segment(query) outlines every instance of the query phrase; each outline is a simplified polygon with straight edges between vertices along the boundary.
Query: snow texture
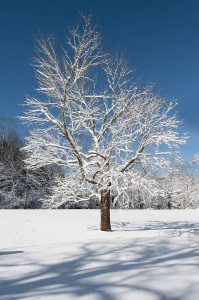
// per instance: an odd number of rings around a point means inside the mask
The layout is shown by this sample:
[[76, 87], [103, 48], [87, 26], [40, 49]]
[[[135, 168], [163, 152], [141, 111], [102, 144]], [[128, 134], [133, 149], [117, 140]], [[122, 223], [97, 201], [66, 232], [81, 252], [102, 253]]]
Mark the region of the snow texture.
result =
[[160, 211], [146, 210], [142, 211], [130, 210], [111, 210], [112, 232], [99, 232], [99, 210], [36, 210], [32, 211], [12, 210], [0, 210], [0, 216], [0, 299], [74, 299], [97, 300], [104, 299], [109, 300], [132, 299], [137, 300], [198, 299], [199, 291], [199, 210], [180, 210]]

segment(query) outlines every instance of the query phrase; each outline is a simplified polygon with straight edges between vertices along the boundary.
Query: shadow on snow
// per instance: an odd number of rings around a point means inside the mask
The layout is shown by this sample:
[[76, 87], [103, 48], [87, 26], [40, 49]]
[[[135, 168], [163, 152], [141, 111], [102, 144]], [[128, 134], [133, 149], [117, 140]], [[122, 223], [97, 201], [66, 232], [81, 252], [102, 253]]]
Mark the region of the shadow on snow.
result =
[[[61, 262], [52, 264], [45, 262], [45, 258], [42, 262], [33, 261], [27, 263], [32, 264], [38, 268], [35, 272], [30, 273], [15, 279], [5, 279], [0, 281], [0, 300], [2, 295], [6, 299], [20, 299], [27, 298], [27, 293], [41, 299], [43, 295], [68, 296], [79, 297], [89, 295], [94, 295], [99, 299], [113, 300], [113, 292], [125, 290], [132, 294], [135, 291], [142, 292], [161, 300], [170, 300], [189, 299], [190, 292], [195, 289], [199, 282], [189, 283], [188, 287], [178, 291], [178, 295], [166, 292], [165, 290], [148, 283], [162, 280], [176, 268], [189, 267], [199, 268], [199, 251], [197, 246], [191, 246], [187, 247], [173, 244], [168, 239], [158, 240], [155, 237], [142, 240], [134, 238], [132, 233], [132, 239], [124, 242], [119, 245], [118, 243], [103, 241], [83, 244], [77, 253], [71, 253], [71, 257], [63, 258]], [[181, 231], [185, 229], [192, 232], [198, 230], [195, 224], [191, 224], [180, 222], [165, 223], [163, 222], [152, 222], [145, 226], [141, 227], [135, 230], [155, 230], [172, 229], [177, 231]], [[8, 251], [0, 255], [17, 254], [21, 253], [23, 262], [23, 251]], [[127, 230], [133, 230], [133, 224], [128, 223], [124, 223], [122, 227], [127, 227]], [[118, 232], [118, 227], [122, 226], [122, 223], [116, 223], [112, 225]], [[159, 274], [160, 269], [164, 271], [163, 275]], [[184, 274], [188, 279], [190, 274]], [[63, 244], [67, 248], [67, 244]]]
[[11, 255], [24, 253], [24, 251], [0, 251], [0, 256], [5, 255]]
[[142, 224], [141, 223], [121, 222], [112, 222], [113, 230], [114, 231], [122, 231], [120, 232], [127, 231], [151, 231], [155, 230], [164, 231], [168, 231], [169, 235], [172, 236], [177, 236], [184, 235], [182, 234], [186, 233], [186, 235], [191, 236], [195, 235], [195, 236], [199, 235], [199, 223], [197, 222], [193, 223], [187, 222], [176, 222], [178, 221], [172, 222], [154, 221], [150, 221], [150, 222]]

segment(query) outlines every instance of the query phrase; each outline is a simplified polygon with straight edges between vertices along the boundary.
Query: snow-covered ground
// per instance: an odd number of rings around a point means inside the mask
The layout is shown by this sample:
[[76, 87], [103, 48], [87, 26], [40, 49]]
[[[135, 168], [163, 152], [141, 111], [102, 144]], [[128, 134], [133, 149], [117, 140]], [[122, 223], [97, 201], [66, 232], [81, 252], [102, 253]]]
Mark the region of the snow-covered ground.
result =
[[176, 299], [199, 300], [199, 210], [181, 210], [161, 211], [145, 210], [141, 211], [131, 210], [111, 210], [112, 232], [99, 232], [100, 210], [0, 210], [0, 299], [74, 299], [97, 300], [101, 299], [110, 300], [137, 300]]

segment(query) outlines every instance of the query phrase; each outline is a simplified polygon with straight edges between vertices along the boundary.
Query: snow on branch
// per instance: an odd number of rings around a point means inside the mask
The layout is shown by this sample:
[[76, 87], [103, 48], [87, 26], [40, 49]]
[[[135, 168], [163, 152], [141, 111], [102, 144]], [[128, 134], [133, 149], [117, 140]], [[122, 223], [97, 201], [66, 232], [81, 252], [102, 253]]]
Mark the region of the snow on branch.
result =
[[83, 16], [82, 24], [69, 30], [65, 43], [57, 50], [54, 39], [42, 36], [37, 40], [37, 54], [34, 65], [38, 82], [38, 97], [27, 97], [26, 103], [27, 109], [21, 119], [28, 124], [36, 124], [37, 128], [31, 131], [24, 149], [29, 155], [26, 162], [31, 169], [53, 163], [63, 165], [67, 170], [67, 175], [71, 172], [77, 172], [79, 176], [72, 176], [66, 185], [73, 195], [77, 181], [86, 184], [92, 194], [94, 190], [107, 186], [124, 189], [131, 184], [135, 185], [138, 180], [141, 187], [154, 186], [147, 183], [158, 169], [166, 169], [169, 165], [169, 159], [174, 153], [180, 160], [180, 156], [174, 151], [187, 141], [187, 135], [180, 135], [178, 131], [179, 122], [176, 116], [176, 99], [166, 99], [154, 93], [152, 84], [142, 87], [132, 75], [135, 70], [129, 67], [123, 54], [109, 55], [102, 49], [100, 34], [92, 23], [92, 18]]

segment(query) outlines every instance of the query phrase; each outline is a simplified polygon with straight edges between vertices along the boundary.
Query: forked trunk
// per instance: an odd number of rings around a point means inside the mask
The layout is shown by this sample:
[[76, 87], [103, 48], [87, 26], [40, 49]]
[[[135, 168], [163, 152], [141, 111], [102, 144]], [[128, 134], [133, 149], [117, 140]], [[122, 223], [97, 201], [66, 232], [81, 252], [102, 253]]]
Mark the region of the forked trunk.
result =
[[100, 227], [101, 231], [111, 231], [110, 216], [110, 189], [108, 188], [101, 190], [101, 225]]

